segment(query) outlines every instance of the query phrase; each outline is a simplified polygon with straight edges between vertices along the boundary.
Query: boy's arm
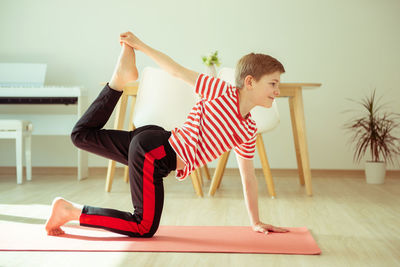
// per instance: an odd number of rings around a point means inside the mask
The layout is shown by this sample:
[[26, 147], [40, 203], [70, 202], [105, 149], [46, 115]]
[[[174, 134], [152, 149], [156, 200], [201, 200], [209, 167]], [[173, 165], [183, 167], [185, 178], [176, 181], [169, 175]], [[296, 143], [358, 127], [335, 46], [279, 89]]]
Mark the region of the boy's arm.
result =
[[200, 74], [196, 72], [186, 68], [177, 63], [171, 58], [163, 53], [155, 49], [154, 49], [147, 45], [145, 45], [142, 50], [145, 54], [151, 58], [162, 68], [172, 75], [181, 79], [193, 86], [195, 86], [196, 81], [199, 75]]
[[151, 58], [163, 69], [173, 76], [177, 77], [183, 80], [193, 86], [195, 86], [199, 73], [186, 68], [177, 63], [171, 58], [158, 50], [154, 49], [147, 45], [138, 38], [131, 32], [127, 32], [120, 35], [120, 41], [127, 44], [137, 50], [141, 51]]
[[270, 231], [275, 232], [288, 232], [288, 230], [278, 227], [267, 224], [262, 223], [259, 218], [258, 201], [258, 190], [257, 181], [253, 164], [253, 160], [244, 159], [236, 155], [237, 160], [239, 167], [243, 188], [244, 197], [251, 224], [254, 231], [261, 232], [266, 234]]

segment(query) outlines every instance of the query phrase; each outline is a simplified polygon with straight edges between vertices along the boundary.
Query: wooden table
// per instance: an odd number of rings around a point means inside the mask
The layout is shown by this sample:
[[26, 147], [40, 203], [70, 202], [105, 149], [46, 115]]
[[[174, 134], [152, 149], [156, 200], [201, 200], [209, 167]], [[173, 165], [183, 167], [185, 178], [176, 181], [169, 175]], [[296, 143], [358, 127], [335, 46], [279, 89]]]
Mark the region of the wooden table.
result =
[[[307, 195], [312, 196], [311, 172], [309, 160], [309, 156], [307, 144], [303, 101], [302, 92], [303, 89], [308, 89], [320, 87], [322, 85], [318, 83], [280, 83], [280, 97], [289, 97], [289, 104], [294, 141], [299, 175], [300, 184], [306, 186], [306, 191]], [[114, 126], [115, 129], [122, 129], [125, 116], [128, 96], [133, 96], [135, 102], [135, 98], [138, 88], [138, 81], [127, 84], [124, 89], [124, 92], [117, 107], [117, 114]], [[107, 179], [114, 175], [109, 173]], [[106, 187], [106, 191], [110, 191], [110, 187]], [[109, 164], [113, 164], [111, 160]], [[111, 185], [108, 181], [107, 184]], [[115, 168], [109, 168], [110, 170]]]
[[311, 172], [309, 160], [309, 156], [306, 136], [306, 132], [304, 112], [304, 107], [302, 93], [302, 89], [307, 89], [319, 87], [322, 85], [318, 83], [281, 83], [279, 87], [280, 89], [280, 97], [289, 97], [289, 104], [295, 148], [300, 182], [301, 186], [305, 184], [306, 188], [307, 195], [312, 196]]

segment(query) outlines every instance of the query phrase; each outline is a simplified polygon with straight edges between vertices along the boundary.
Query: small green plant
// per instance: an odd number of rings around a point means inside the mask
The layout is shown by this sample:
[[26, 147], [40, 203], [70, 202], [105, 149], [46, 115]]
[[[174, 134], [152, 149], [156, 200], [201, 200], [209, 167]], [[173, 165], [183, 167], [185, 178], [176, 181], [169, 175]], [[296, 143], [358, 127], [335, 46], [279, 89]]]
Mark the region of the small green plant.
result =
[[202, 57], [203, 62], [206, 66], [210, 66], [215, 65], [219, 67], [221, 63], [220, 62], [218, 58], [218, 51], [214, 51], [216, 52], [210, 54], [210, 55]]
[[[385, 105], [377, 106], [382, 97], [376, 100], [375, 95], [376, 88], [371, 95], [366, 97], [361, 101], [349, 100], [359, 104], [364, 107], [363, 114], [352, 119], [344, 125], [345, 129], [352, 133], [352, 137], [351, 141], [354, 143], [355, 149], [353, 160], [358, 164], [369, 148], [370, 150], [372, 161], [378, 162], [382, 159], [386, 162], [393, 163], [396, 156], [400, 155], [400, 139], [392, 135], [393, 130], [400, 126], [397, 120], [400, 118], [399, 114], [391, 112], [379, 112]], [[354, 110], [348, 110], [344, 112], [354, 112]]]

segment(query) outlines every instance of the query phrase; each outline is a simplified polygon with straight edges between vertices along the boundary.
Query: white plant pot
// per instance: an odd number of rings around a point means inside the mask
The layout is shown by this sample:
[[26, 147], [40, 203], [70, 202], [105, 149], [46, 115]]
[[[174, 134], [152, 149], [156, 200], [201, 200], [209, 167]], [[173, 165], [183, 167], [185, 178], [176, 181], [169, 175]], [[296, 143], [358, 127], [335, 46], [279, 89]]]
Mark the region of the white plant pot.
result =
[[385, 179], [386, 167], [385, 162], [377, 162], [367, 161], [365, 164], [365, 168], [366, 180], [367, 184], [383, 184]]
[[216, 65], [212, 65], [210, 66], [206, 66], [205, 69], [205, 73], [210, 76], [215, 77], [217, 76], [217, 72], [215, 66]]

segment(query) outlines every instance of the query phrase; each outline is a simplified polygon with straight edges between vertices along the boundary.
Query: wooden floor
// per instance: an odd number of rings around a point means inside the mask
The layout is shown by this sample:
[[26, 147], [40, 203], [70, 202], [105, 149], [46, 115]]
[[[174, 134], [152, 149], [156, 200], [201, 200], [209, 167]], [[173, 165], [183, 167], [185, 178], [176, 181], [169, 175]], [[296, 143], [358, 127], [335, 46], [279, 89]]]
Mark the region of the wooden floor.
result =
[[[304, 187], [300, 186], [295, 172], [278, 172], [273, 172], [277, 195], [276, 199], [269, 198], [262, 174], [258, 172], [260, 216], [264, 222], [286, 227], [308, 227], [322, 251], [321, 255], [308, 256], [300, 255], [256, 254], [179, 253], [89, 252], [0, 252], [0, 266], [185, 266], [370, 266], [400, 266], [400, 181], [399, 172], [390, 173], [383, 185], [367, 185], [361, 173], [345, 172], [317, 172], [313, 174], [313, 197], [306, 196]], [[78, 182], [73, 173], [66, 171], [64, 175], [50, 170], [41, 173], [33, 172], [33, 181], [16, 186], [15, 174], [5, 174], [0, 170], [0, 220], [7, 221], [38, 223], [43, 224], [48, 215], [53, 197], [61, 196], [78, 203], [128, 210], [132, 210], [128, 185], [124, 183], [121, 177], [116, 177], [111, 193], [104, 192], [105, 170], [92, 171], [88, 179]], [[161, 224], [166, 225], [248, 225], [248, 218], [244, 203], [238, 170], [228, 170], [219, 189], [213, 198], [208, 197], [198, 198], [194, 193], [190, 179], [178, 183], [172, 175], [165, 179], [165, 201]], [[204, 191], [208, 190], [210, 182], [205, 180]]]

